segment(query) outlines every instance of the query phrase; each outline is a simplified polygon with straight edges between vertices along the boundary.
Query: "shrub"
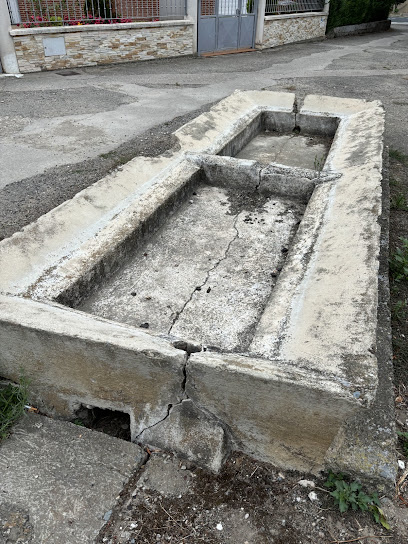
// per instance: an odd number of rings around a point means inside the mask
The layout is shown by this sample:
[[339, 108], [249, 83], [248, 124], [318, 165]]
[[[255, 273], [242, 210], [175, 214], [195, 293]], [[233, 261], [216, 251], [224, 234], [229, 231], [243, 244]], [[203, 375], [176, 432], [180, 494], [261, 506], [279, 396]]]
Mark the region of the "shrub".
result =
[[329, 30], [333, 28], [348, 25], [365, 23], [387, 19], [391, 7], [395, 4], [394, 0], [331, 0], [327, 28]]

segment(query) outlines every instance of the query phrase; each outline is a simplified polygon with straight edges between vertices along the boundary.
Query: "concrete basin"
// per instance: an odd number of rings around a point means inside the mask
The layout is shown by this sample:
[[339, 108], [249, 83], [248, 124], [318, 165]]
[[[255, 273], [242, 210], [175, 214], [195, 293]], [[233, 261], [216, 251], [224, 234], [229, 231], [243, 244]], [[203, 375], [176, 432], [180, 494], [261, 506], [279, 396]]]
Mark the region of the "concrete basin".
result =
[[[311, 95], [298, 105], [293, 93], [237, 92], [174, 133], [180, 144], [172, 152], [157, 158], [138, 157], [0, 244], [0, 375], [17, 380], [22, 368], [31, 381], [31, 398], [48, 414], [72, 419], [81, 407], [92, 406], [129, 413], [133, 441], [175, 450], [212, 470], [218, 470], [228, 452], [235, 448], [284, 467], [316, 472], [333, 463], [362, 474], [369, 474], [348, 457], [341, 460], [340, 436], [353, 417], [364, 417], [374, 402], [378, 391], [377, 323], [384, 112], [380, 103]], [[371, 477], [391, 481], [393, 460], [385, 455]]]

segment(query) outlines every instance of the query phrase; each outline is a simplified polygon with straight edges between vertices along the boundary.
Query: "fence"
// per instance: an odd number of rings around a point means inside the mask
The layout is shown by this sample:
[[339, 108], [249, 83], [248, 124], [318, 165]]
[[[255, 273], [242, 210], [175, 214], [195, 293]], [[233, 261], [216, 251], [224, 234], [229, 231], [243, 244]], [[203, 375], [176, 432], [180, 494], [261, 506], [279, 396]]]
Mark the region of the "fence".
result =
[[26, 28], [52, 26], [69, 26], [85, 24], [100, 24], [121, 23], [137, 21], [154, 21], [183, 19], [186, 14], [186, 0], [7, 0], [12, 23]]
[[266, 0], [266, 4], [265, 15], [273, 15], [289, 13], [302, 12], [311, 12], [315, 11], [320, 12], [324, 10], [325, 0]]

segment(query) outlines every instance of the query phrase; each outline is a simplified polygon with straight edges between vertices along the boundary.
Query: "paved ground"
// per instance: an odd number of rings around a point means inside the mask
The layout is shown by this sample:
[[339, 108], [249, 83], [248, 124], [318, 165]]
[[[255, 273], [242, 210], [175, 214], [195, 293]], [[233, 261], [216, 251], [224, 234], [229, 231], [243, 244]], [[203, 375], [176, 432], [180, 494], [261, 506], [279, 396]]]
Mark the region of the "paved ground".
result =
[[[308, 93], [382, 100], [386, 109], [386, 143], [395, 150], [408, 154], [407, 121], [408, 100], [408, 25], [399, 25], [384, 33], [290, 46], [270, 51], [202, 59], [189, 58], [134, 64], [77, 69], [78, 75], [64, 76], [54, 73], [31, 74], [19, 79], [0, 77], [0, 238], [10, 234], [132, 156], [141, 153], [154, 154], [172, 146], [171, 131], [211, 103], [238, 89], [262, 89], [295, 91], [300, 99]], [[312, 516], [304, 514], [310, 490], [298, 492], [300, 475], [284, 475], [256, 464], [246, 466], [247, 461], [239, 461], [245, 467], [241, 475], [230, 467], [224, 480], [207, 480], [209, 486], [228, 495], [232, 473], [242, 477], [243, 487], [233, 490], [239, 503], [248, 488], [248, 479], [262, 474], [262, 485], [250, 487], [251, 501], [258, 488], [260, 500], [272, 488], [274, 494], [269, 513], [262, 523], [273, 533], [262, 532], [259, 524], [247, 522], [260, 512], [258, 503], [248, 512], [231, 506], [223, 513], [223, 503], [208, 492], [204, 501], [195, 489], [196, 503], [189, 498], [185, 503], [196, 504], [205, 527], [210, 523], [213, 531], [196, 541], [241, 543], [248, 542], [316, 543], [351, 539], [377, 530], [358, 517], [356, 527], [342, 525], [332, 512], [325, 514], [327, 506], [324, 501], [313, 507]], [[157, 495], [137, 499], [146, 513], [153, 512], [152, 518], [143, 518], [129, 502], [129, 495], [124, 493], [120, 509], [114, 513], [115, 524], [100, 534], [100, 542], [155, 542], [164, 528], [146, 525], [159, 518], [157, 512], [164, 512], [163, 526], [180, 527], [180, 512], [169, 510], [171, 503], [161, 502]], [[22, 515], [22, 521], [8, 527], [3, 542], [17, 542], [21, 534], [15, 529], [12, 541], [9, 533], [13, 527], [25, 527], [30, 535], [20, 542], [52, 542], [33, 538], [25, 516], [28, 508], [20, 506], [13, 512], [6, 512], [6, 517]], [[407, 522], [406, 516], [396, 521], [402, 530], [385, 542], [405, 542]], [[188, 473], [177, 463], [177, 477], [180, 481], [195, 477]], [[169, 493], [160, 481], [149, 488], [164, 496]], [[272, 515], [288, 500], [285, 517], [279, 520]], [[107, 508], [105, 504], [93, 512], [101, 525]], [[33, 470], [42, 465], [41, 457], [33, 455], [29, 458]], [[126, 535], [121, 519], [126, 510], [138, 516], [126, 521]], [[194, 540], [181, 531], [179, 538], [167, 541], [189, 543]], [[60, 501], [55, 489], [46, 491], [52, 504]], [[66, 539], [66, 543], [92, 541], [92, 534], [77, 540]], [[16, 490], [13, 496], [30, 502], [30, 492], [19, 495]], [[24, 458], [24, 440], [18, 439], [22, 448], [15, 466]], [[228, 519], [234, 520], [235, 533], [225, 529]], [[167, 486], [172, 473], [165, 470]], [[247, 532], [242, 528], [244, 523], [250, 524]], [[327, 522], [319, 521], [322, 512]], [[11, 448], [11, 440], [4, 447]]]
[[237, 89], [295, 90], [300, 100], [308, 92], [341, 96], [383, 100], [387, 115], [387, 144], [404, 152], [408, 151], [406, 132], [408, 69], [408, 26], [399, 25], [384, 33], [292, 45], [268, 51], [209, 58], [186, 58], [77, 69], [77, 75], [64, 76], [59, 72], [29, 74], [20, 79], [0, 76], [0, 239], [11, 234], [88, 185], [98, 180], [108, 171], [138, 154], [155, 155], [172, 146], [171, 132], [211, 104]]
[[152, 127], [220, 99], [236, 89], [249, 89], [276, 88], [296, 79], [296, 87], [345, 96], [355, 96], [383, 99], [387, 107], [391, 102], [394, 108], [387, 108], [389, 120], [392, 124], [395, 141], [402, 141], [401, 122], [406, 112], [404, 100], [408, 70], [407, 29], [399, 26], [387, 33], [288, 46], [269, 51], [201, 59], [187, 58], [77, 69], [78, 75], [64, 76], [57, 72], [29, 74], [20, 79], [0, 77], [0, 125], [1, 187], [63, 164], [71, 164], [106, 153]]

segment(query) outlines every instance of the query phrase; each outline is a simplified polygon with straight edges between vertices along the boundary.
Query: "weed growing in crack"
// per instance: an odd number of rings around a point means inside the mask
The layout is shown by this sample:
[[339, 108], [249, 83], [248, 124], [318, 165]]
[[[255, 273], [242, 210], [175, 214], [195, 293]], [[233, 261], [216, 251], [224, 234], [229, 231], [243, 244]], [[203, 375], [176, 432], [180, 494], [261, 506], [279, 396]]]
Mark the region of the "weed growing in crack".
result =
[[402, 246], [397, 248], [389, 261], [390, 268], [394, 281], [398, 282], [402, 280], [408, 280], [408, 238], [400, 238]]
[[21, 377], [19, 385], [9, 383], [7, 386], [0, 388], [0, 441], [8, 436], [11, 426], [24, 414], [24, 408], [27, 403], [28, 391], [28, 381], [23, 377]]
[[336, 474], [330, 471], [324, 486], [331, 490], [330, 494], [334, 499], [341, 513], [348, 511], [350, 507], [354, 511], [358, 510], [371, 512], [375, 521], [387, 529], [391, 529], [380, 506], [380, 504], [377, 493], [368, 494], [362, 489], [362, 485], [358, 482], [354, 481], [350, 481], [341, 473]]
[[83, 421], [81, 419], [77, 418], [72, 421], [72, 423], [78, 426], [85, 427], [85, 425]]

